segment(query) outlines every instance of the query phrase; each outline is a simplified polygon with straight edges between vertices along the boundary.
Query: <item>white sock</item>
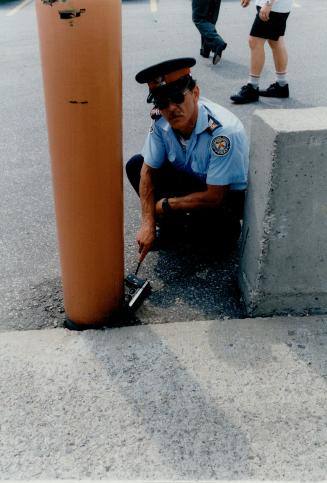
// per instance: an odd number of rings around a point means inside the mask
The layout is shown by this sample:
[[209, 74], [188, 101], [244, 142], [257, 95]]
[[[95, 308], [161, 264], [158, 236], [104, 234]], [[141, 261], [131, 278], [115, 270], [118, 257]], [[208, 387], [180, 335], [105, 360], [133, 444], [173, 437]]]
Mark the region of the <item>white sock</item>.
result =
[[260, 76], [256, 76], [256, 75], [249, 74], [248, 81], [248, 83], [252, 85], [253, 87], [257, 88], [259, 84]]
[[288, 84], [287, 76], [287, 72], [279, 73], [281, 72], [276, 72], [276, 78], [277, 82], [280, 86], [284, 86]]

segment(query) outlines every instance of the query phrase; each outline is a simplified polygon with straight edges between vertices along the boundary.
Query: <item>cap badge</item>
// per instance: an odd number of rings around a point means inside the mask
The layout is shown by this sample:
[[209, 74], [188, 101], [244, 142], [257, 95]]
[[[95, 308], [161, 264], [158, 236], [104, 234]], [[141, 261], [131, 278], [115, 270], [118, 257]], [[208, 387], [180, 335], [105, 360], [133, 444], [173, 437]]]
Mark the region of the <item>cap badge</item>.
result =
[[165, 85], [166, 83], [164, 76], [159, 76], [161, 77], [157, 77], [155, 80], [155, 82], [159, 85], [157, 86]]

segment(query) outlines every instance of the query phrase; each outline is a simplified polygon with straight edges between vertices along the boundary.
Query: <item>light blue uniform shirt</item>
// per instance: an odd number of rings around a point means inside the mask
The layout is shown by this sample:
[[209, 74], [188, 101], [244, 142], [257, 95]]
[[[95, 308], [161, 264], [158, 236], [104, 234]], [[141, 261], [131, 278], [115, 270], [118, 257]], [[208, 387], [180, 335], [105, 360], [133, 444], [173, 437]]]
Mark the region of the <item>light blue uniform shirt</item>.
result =
[[223, 107], [204, 98], [199, 99], [199, 109], [197, 122], [190, 138], [185, 142], [179, 139], [168, 122], [162, 117], [153, 124], [144, 145], [142, 152], [145, 163], [154, 168], [160, 168], [168, 159], [175, 168], [196, 175], [205, 183], [209, 185], [228, 185], [233, 190], [244, 190], [247, 185], [247, 178], [249, 159], [249, 149], [248, 140], [242, 123], [235, 115]]

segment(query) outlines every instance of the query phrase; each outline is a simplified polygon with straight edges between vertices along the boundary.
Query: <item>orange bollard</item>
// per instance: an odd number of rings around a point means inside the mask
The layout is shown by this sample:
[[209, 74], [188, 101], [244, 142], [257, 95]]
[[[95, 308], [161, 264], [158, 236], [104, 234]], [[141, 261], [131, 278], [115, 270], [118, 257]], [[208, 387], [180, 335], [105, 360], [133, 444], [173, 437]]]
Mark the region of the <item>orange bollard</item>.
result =
[[64, 303], [67, 319], [83, 329], [89, 326], [102, 326], [122, 304], [124, 287], [123, 248], [123, 193], [122, 170], [122, 86], [121, 63], [121, 0], [36, 0], [36, 5], [44, 86], [58, 237], [64, 295]]

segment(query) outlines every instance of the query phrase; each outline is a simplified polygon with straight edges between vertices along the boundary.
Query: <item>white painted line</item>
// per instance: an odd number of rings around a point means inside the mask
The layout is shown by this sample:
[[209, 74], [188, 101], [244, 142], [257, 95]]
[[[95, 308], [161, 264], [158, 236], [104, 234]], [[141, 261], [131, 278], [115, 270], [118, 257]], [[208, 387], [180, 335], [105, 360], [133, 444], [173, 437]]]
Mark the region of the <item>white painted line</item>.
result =
[[14, 15], [24, 8], [30, 3], [34, 0], [23, 0], [18, 6], [11, 10], [6, 14], [6, 16], [10, 16]]
[[158, 8], [157, 4], [157, 0], [150, 0], [150, 11], [153, 13], [157, 12]]

